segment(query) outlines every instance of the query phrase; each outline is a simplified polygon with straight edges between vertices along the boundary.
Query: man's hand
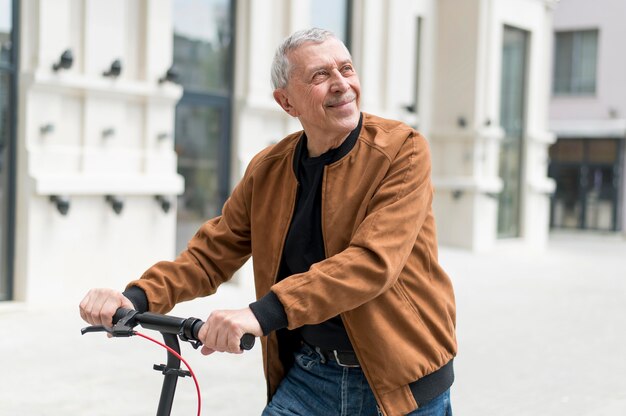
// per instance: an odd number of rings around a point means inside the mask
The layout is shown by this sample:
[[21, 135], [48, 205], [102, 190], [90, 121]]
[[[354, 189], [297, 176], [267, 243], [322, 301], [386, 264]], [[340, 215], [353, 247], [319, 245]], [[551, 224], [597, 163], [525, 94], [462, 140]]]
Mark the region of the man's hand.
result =
[[238, 354], [242, 353], [240, 346], [240, 339], [246, 332], [258, 337], [262, 336], [262, 330], [259, 323], [250, 308], [235, 310], [219, 310], [212, 313], [199, 331], [198, 337], [203, 344], [201, 354], [208, 355], [216, 351], [223, 352], [228, 352]]
[[112, 289], [102, 289], [91, 289], [86, 295], [79, 305], [81, 318], [92, 325], [102, 325], [109, 327], [113, 327], [112, 318], [119, 307], [130, 309], [134, 309], [132, 302], [121, 293]]

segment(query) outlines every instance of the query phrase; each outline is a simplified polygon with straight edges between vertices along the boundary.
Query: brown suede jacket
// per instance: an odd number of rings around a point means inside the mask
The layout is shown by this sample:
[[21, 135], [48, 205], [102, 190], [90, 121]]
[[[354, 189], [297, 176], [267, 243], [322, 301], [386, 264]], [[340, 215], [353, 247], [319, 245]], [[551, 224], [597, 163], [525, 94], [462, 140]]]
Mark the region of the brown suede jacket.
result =
[[[290, 329], [322, 322], [340, 314], [362, 367], [381, 409], [389, 416], [406, 414], [418, 407], [408, 384], [438, 370], [456, 355], [455, 304], [451, 281], [438, 263], [435, 223], [431, 206], [433, 191], [430, 175], [431, 162], [428, 144], [420, 134], [402, 123], [364, 114], [362, 129], [352, 150], [338, 161], [326, 167], [322, 188], [322, 224], [327, 259], [313, 265], [309, 271], [275, 282], [285, 239], [294, 209], [298, 184], [293, 169], [293, 156], [302, 132], [294, 133], [256, 155], [249, 165], [244, 176], [224, 206], [222, 215], [205, 223], [189, 243], [188, 248], [174, 262], [159, 262], [129, 286], [138, 286], [146, 292], [150, 311], [164, 313], [172, 309], [176, 303], [212, 294], [252, 255], [257, 299], [272, 290], [284, 306]], [[285, 370], [278, 356], [278, 340], [275, 332], [261, 339], [270, 398], [284, 376]]]

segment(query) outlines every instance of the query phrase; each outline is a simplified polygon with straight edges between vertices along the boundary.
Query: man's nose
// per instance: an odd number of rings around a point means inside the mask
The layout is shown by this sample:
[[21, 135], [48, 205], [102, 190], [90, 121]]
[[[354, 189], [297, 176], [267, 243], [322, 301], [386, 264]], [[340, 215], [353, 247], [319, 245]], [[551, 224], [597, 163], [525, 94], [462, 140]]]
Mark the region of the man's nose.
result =
[[338, 70], [334, 70], [332, 74], [331, 82], [331, 92], [340, 92], [342, 93], [347, 91], [351, 87], [346, 79]]

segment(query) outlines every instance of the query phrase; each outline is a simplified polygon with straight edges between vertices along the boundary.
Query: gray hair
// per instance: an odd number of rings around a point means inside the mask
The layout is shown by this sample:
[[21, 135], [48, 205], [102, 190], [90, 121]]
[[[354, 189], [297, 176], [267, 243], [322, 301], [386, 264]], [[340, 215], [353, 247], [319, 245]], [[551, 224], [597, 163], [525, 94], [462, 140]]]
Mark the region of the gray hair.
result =
[[289, 80], [290, 73], [292, 68], [287, 55], [302, 45], [307, 42], [321, 43], [330, 38], [339, 40], [334, 33], [328, 30], [317, 28], [311, 28], [295, 32], [284, 40], [277, 50], [272, 63], [271, 72], [271, 81], [273, 89], [285, 88]]

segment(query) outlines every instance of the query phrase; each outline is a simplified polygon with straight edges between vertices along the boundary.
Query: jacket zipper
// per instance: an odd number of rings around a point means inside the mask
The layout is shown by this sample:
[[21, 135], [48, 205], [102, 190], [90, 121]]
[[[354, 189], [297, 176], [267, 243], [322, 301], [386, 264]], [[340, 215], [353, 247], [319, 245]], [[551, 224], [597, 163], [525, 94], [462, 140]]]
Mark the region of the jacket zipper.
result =
[[[324, 245], [324, 249], [325, 257], [328, 258], [327, 243], [326, 245], [325, 231], [324, 204], [326, 199], [325, 194], [327, 175], [328, 165], [324, 169], [324, 173], [322, 185], [321, 200], [322, 207], [321, 212], [322, 234], [322, 240]], [[359, 356], [357, 349], [356, 344], [353, 340], [348, 326], [346, 323], [346, 319], [343, 313], [340, 316], [349, 339], [356, 354], [357, 354], [357, 360]], [[366, 368], [362, 360], [359, 360], [360, 365], [363, 372], [367, 380], [367, 373]], [[372, 391], [375, 397], [378, 403], [378, 394], [372, 388]], [[381, 411], [380, 406], [378, 411]]]
[[[272, 285], [276, 284], [278, 275], [282, 261], [282, 255], [287, 236], [293, 217], [298, 192], [300, 185], [296, 178], [296, 184], [295, 191], [292, 197], [291, 210], [290, 216], [284, 231], [283, 232], [282, 240], [280, 248], [280, 256], [274, 274]], [[266, 353], [266, 360], [267, 376], [266, 380], [267, 402], [269, 404], [271, 396], [270, 382], [270, 378], [271, 374], [270, 368], [269, 340], [265, 345]]]
[[328, 166], [325, 166], [324, 169], [322, 181], [321, 198], [320, 216], [322, 232], [322, 240], [324, 247], [324, 254], [325, 258], [328, 258], [328, 252], [325, 235], [326, 235], [325, 230], [326, 229], [325, 224], [324, 207], [326, 199], [325, 196], [326, 185]]

